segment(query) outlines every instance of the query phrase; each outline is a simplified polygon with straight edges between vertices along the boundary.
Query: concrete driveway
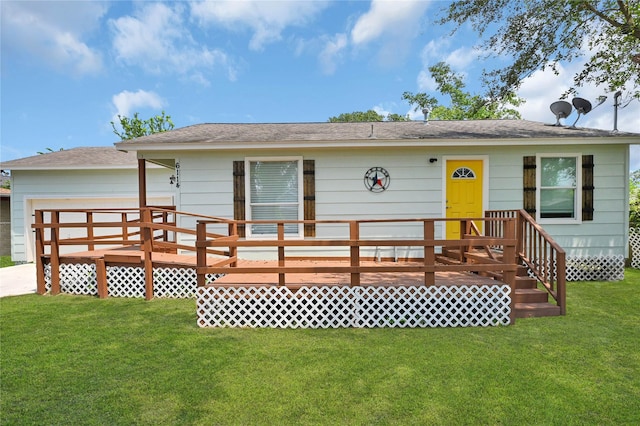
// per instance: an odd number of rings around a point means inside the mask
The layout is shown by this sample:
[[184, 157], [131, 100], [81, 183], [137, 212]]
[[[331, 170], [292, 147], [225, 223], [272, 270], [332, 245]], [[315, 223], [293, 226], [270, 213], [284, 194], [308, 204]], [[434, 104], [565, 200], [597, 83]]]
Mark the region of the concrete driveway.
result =
[[36, 292], [36, 271], [34, 263], [28, 263], [4, 268], [0, 268], [0, 297], [29, 294]]

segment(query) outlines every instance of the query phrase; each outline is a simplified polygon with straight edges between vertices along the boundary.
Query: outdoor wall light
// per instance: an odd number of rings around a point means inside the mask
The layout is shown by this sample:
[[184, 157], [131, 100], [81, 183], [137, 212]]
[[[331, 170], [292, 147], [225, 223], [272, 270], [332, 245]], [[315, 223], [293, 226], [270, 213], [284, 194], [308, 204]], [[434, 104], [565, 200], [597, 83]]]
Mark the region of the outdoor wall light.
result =
[[433, 157], [429, 159], [429, 163], [433, 164], [434, 163], [438, 161], [438, 159], [434, 157]]
[[170, 185], [174, 185], [176, 181], [176, 179], [175, 175], [171, 175], [169, 178], [169, 181]]

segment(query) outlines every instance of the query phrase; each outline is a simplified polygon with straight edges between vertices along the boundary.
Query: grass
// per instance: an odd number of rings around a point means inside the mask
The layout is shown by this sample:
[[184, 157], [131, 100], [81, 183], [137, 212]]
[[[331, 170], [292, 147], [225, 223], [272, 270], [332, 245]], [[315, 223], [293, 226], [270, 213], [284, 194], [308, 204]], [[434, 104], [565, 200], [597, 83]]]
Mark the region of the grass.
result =
[[97, 299], [92, 297], [27, 295], [0, 299], [0, 350], [1, 374], [0, 419], [1, 424], [150, 425], [181, 424], [192, 425], [231, 424], [378, 424], [382, 425], [465, 424], [535, 424], [615, 425], [640, 424], [640, 271], [628, 269], [624, 282], [568, 283], [568, 315], [564, 317], [521, 319], [509, 327], [438, 329], [341, 329], [319, 330], [258, 329], [199, 329], [196, 324], [194, 300]]
[[12, 266], [14, 266], [14, 262], [12, 261], [10, 256], [0, 256], [0, 268]]

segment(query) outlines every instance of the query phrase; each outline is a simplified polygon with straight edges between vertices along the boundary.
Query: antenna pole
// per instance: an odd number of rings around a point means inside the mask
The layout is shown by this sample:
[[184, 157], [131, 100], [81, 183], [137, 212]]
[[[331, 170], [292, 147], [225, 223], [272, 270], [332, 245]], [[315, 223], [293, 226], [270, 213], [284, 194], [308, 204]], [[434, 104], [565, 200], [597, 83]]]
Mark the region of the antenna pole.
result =
[[619, 99], [621, 97], [622, 93], [621, 91], [617, 91], [614, 95], [614, 126], [613, 131], [616, 132], [618, 131], [617, 124], [618, 119], [618, 115]]

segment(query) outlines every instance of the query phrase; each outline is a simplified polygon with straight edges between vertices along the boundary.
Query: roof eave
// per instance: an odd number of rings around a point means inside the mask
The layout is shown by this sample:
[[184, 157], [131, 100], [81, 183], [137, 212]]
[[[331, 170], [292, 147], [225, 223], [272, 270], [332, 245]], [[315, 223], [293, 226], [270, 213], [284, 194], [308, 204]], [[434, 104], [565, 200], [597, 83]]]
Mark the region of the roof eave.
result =
[[[142, 143], [126, 146], [127, 151], [180, 151], [258, 149], [321, 148], [319, 149], [337, 148], [401, 147], [486, 146], [558, 145], [558, 138], [490, 138], [448, 139], [444, 138], [432, 139], [383, 139], [371, 138], [369, 139], [347, 140], [311, 140], [275, 141], [212, 141], [163, 143]], [[562, 145], [593, 145], [597, 144], [616, 145], [622, 144], [627, 145], [640, 143], [639, 138], [623, 137], [616, 138], [606, 137], [590, 137], [584, 138], [576, 137], [574, 138], [562, 138]], [[116, 145], [118, 149], [124, 149], [124, 147]]]

